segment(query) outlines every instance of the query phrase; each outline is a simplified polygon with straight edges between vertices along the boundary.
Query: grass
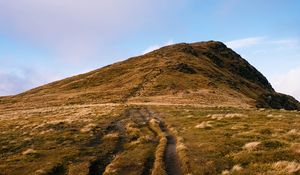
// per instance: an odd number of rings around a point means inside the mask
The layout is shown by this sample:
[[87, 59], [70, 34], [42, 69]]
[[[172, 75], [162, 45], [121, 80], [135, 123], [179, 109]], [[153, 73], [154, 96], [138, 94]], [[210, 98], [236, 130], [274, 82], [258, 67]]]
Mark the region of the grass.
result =
[[75, 175], [112, 174], [166, 174], [164, 155], [167, 143], [166, 134], [160, 125], [163, 119], [169, 133], [173, 135], [176, 140], [176, 149], [181, 169], [184, 174], [299, 174], [300, 152], [300, 113], [295, 111], [246, 109], [232, 108], [203, 108], [188, 106], [151, 106], [152, 112], [156, 110], [157, 114], [149, 113], [143, 107], [133, 106], [111, 106], [75, 105], [73, 106], [66, 106], [15, 111], [16, 110], [7, 111], [0, 116], [0, 173], [5, 174], [64, 174]]
[[[61, 108], [27, 110], [17, 112], [11, 111], [1, 115], [0, 120], [0, 150], [1, 154], [0, 161], [0, 172], [7, 174], [30, 174], [47, 172], [51, 174], [50, 172], [62, 171], [62, 169], [66, 169], [66, 164], [71, 164], [82, 159], [89, 159], [89, 152], [97, 152], [100, 148], [93, 148], [85, 146], [92, 140], [98, 137], [101, 133], [105, 125], [109, 123], [115, 118], [117, 118], [122, 108], [114, 108], [107, 106], [102, 108], [84, 107], [71, 107], [61, 110]], [[84, 153], [88, 155], [79, 156]]]
[[[185, 148], [186, 156], [180, 156], [181, 160], [185, 157], [189, 159], [192, 174], [258, 174], [262, 173], [269, 174], [288, 174], [299, 173], [298, 165], [300, 161], [299, 148], [300, 141], [297, 128], [300, 128], [300, 117], [299, 112], [292, 112], [276, 110], [237, 109], [235, 108], [200, 108], [185, 106], [180, 106], [172, 107], [154, 107], [163, 114], [164, 119], [171, 127], [176, 129], [176, 135], [181, 138]], [[281, 165], [283, 168], [278, 168], [277, 164]]]
[[0, 141], [1, 145], [0, 170], [1, 173], [14, 175], [23, 174], [65, 174], [74, 175], [83, 174], [87, 175], [100, 174], [151, 174], [156, 157], [155, 152], [163, 152], [165, 147], [157, 151], [157, 146], [161, 144], [160, 140], [161, 135], [160, 130], [154, 131], [151, 124], [141, 116], [137, 116], [139, 113], [139, 109], [129, 109], [124, 106], [80, 106], [75, 106], [46, 108], [20, 111], [10, 111], [0, 116]]
[[156, 150], [155, 155], [155, 159], [152, 172], [152, 175], [166, 175], [165, 167], [163, 159], [164, 159], [164, 154], [167, 143], [167, 139], [165, 134], [166, 133], [162, 131], [159, 125], [160, 125], [160, 121], [159, 121], [155, 119], [151, 119], [150, 121], [150, 125], [151, 129], [155, 131], [158, 135], [159, 139], [159, 143]]

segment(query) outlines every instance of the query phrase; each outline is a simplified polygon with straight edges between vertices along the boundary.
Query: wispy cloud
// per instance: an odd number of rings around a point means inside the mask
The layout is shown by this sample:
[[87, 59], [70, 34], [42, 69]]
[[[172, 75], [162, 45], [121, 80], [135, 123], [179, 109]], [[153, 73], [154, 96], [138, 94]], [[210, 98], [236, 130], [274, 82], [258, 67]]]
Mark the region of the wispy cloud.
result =
[[288, 72], [275, 77], [271, 79], [271, 81], [274, 87], [277, 91], [291, 95], [292, 95], [299, 100], [300, 100], [300, 83], [299, 79], [300, 75], [300, 67], [289, 71]]
[[[0, 14], [0, 33], [6, 36], [17, 37], [27, 42], [43, 48], [55, 54], [56, 57], [73, 61], [80, 60], [85, 61], [90, 58], [97, 58], [107, 52], [113, 43], [119, 43], [122, 39], [127, 38], [134, 34], [138, 31], [145, 28], [150, 28], [153, 23], [157, 25], [163, 25], [162, 21], [166, 20], [171, 12], [166, 12], [172, 2], [172, 8], [176, 9], [180, 7], [181, 1], [177, 0], [176, 1], [168, 0], [162, 2], [158, 0], [149, 1], [131, 0], [111, 0], [107, 1], [101, 0], [89, 0], [85, 1], [79, 0], [30, 0], [22, 1], [14, 0], [4, 1], [0, 0], [0, 5], [1, 9]], [[165, 16], [160, 14], [167, 13]]]
[[6, 72], [1, 71], [0, 74], [0, 96], [9, 95], [15, 95], [15, 94], [23, 92], [32, 88], [43, 84], [47, 82], [47, 79], [49, 82], [49, 79], [41, 76], [40, 74], [35, 71], [31, 69], [27, 69], [23, 68], [24, 69], [19, 69], [18, 71]]
[[[167, 0], [163, 1], [157, 0], [148, 1], [132, 0], [88, 0], [84, 1], [80, 0], [8, 0], [10, 1], [0, 0], [0, 43], [3, 36], [12, 43], [4, 42], [12, 51], [8, 54], [14, 59], [7, 59], [7, 56], [3, 56], [3, 52], [0, 53], [0, 95], [15, 94], [41, 84], [44, 82], [49, 82], [55, 76], [63, 77], [82, 72], [84, 70], [90, 70], [99, 64], [99, 67], [113, 62], [118, 57], [128, 57], [136, 54], [140, 49], [127, 49], [129, 44], [134, 43], [139, 36], [137, 33], [144, 31], [143, 33], [149, 33], [166, 28], [169, 24], [165, 21], [170, 21], [182, 6], [185, 2], [181, 0]], [[10, 71], [24, 66], [36, 71], [31, 77], [26, 75], [25, 77]], [[25, 47], [24, 54], [14, 48], [20, 43], [24, 43]], [[42, 78], [36, 77], [39, 73], [44, 74], [46, 72], [52, 72]], [[1, 64], [5, 60], [11, 64], [8, 66]], [[33, 56], [39, 51], [43, 52], [37, 57]], [[6, 51], [7, 47], [0, 47]], [[40, 83], [31, 82], [36, 80]], [[28, 50], [29, 47], [34, 49]]]
[[[239, 53], [243, 55], [246, 58], [252, 58], [251, 62], [252, 61], [263, 68], [264, 72], [268, 74], [271, 83], [277, 91], [291, 95], [295, 97], [300, 101], [300, 80], [299, 82], [300, 72], [299, 61], [300, 57], [299, 53], [300, 47], [300, 42], [299, 38], [282, 38], [258, 37], [249, 37], [226, 42], [226, 45], [231, 48], [239, 50]], [[294, 60], [293, 63], [286, 60]], [[296, 66], [299, 68], [293, 68]], [[272, 65], [271, 67], [268, 65]]]
[[162, 44], [159, 45], [159, 44], [154, 45], [150, 46], [141, 53], [144, 54], [145, 54], [160, 48], [164, 46], [171, 45], [175, 43], [171, 40], [167, 41], [166, 43]]
[[233, 49], [245, 48], [246, 47], [258, 45], [258, 44], [273, 45], [272, 47], [277, 49], [282, 48], [286, 49], [289, 48], [295, 48], [300, 46], [300, 40], [296, 38], [292, 38], [276, 39], [269, 39], [266, 37], [249, 37], [247, 38], [238, 39], [234, 40], [225, 42], [225, 44], [229, 47]]
[[225, 43], [227, 46], [233, 49], [243, 48], [246, 47], [259, 44], [263, 42], [263, 40], [264, 42], [266, 37], [248, 37], [250, 38], [246, 38], [234, 40], [226, 42]]
[[300, 40], [296, 38], [286, 38], [288, 39], [283, 39], [270, 41], [270, 44], [275, 44], [280, 47], [278, 48], [280, 49], [290, 49], [299, 48], [300, 46]]

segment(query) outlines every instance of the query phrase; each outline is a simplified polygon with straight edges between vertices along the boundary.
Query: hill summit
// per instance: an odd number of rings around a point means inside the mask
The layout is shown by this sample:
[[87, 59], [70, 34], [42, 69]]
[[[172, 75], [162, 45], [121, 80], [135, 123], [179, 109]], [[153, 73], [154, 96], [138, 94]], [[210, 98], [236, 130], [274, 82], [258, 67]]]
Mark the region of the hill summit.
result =
[[128, 59], [90, 72], [58, 81], [42, 86], [14, 96], [0, 98], [1, 105], [14, 107], [21, 106], [33, 107], [72, 104], [120, 103], [175, 104], [181, 104], [211, 106], [257, 107], [270, 108], [282, 108], [290, 110], [300, 109], [299, 102], [290, 96], [275, 92], [268, 80], [261, 73], [238, 54], [221, 42], [211, 41], [188, 44], [183, 43], [167, 46], [146, 54]]

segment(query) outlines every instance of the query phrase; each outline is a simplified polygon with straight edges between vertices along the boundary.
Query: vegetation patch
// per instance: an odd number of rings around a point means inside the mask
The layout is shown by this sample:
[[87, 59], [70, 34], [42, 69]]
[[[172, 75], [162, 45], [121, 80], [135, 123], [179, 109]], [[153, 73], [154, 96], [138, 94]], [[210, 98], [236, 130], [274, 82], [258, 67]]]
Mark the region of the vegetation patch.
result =
[[[154, 108], [164, 114], [164, 120], [168, 123], [172, 125], [173, 130], [176, 130], [176, 137], [184, 139], [184, 144], [183, 148], [191, 168], [189, 173], [194, 174], [269, 174], [295, 174], [297, 168], [297, 164], [300, 160], [299, 153], [297, 153], [298, 147], [300, 140], [297, 136], [297, 128], [299, 128], [300, 119], [295, 112], [275, 110], [261, 110], [249, 109], [227, 108], [200, 108], [189, 106], [179, 107], [166, 106]], [[274, 164], [281, 161], [286, 162], [280, 171], [274, 168]], [[205, 129], [207, 123], [213, 126]], [[289, 171], [287, 167], [292, 167], [293, 171]], [[182, 162], [183, 157], [179, 156]], [[198, 124], [200, 128], [195, 128]]]

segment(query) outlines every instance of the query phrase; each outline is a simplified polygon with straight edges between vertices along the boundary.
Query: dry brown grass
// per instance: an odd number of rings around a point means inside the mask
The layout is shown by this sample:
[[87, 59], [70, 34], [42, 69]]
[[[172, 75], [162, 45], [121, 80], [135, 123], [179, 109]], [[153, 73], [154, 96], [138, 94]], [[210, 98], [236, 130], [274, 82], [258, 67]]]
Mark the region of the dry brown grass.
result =
[[70, 164], [65, 162], [66, 157], [71, 160], [70, 162], [81, 159], [86, 159], [87, 165], [91, 158], [89, 151], [95, 151], [99, 148], [90, 148], [84, 147], [99, 134], [101, 127], [103, 127], [112, 120], [117, 117], [122, 108], [107, 106], [98, 107], [92, 106], [72, 106], [62, 107], [53, 107], [38, 109], [15, 111], [16, 110], [7, 111], [3, 114], [0, 114], [0, 150], [1, 154], [0, 161], [0, 172], [7, 174], [44, 174], [54, 171], [58, 165], [60, 171], [66, 171], [66, 169], [75, 169], [71, 162]]
[[[288, 174], [290, 166], [295, 171], [300, 160], [299, 148], [298, 147], [300, 142], [297, 128], [300, 128], [300, 124], [299, 112], [294, 112], [275, 110], [266, 110], [227, 108], [202, 108], [182, 106], [173, 107], [173, 106], [155, 107], [155, 109], [165, 114], [164, 120], [171, 125], [177, 132], [177, 137], [184, 139], [184, 149], [188, 158], [192, 168], [190, 173], [195, 174], [275, 174]], [[281, 171], [275, 170], [273, 164], [281, 161], [285, 161], [290, 162], [284, 164], [285, 171]], [[208, 122], [213, 126], [208, 128], [202, 127]], [[198, 122], [201, 127], [206, 129], [194, 129]]]
[[300, 163], [298, 163], [294, 161], [293, 162], [287, 161], [279, 161], [275, 163], [274, 162], [273, 167], [277, 172], [287, 174], [293, 174], [300, 173]]
[[194, 127], [196, 128], [204, 129], [208, 128], [212, 128], [212, 121], [204, 121], [199, 124]]
[[165, 167], [163, 159], [164, 158], [164, 154], [167, 143], [167, 139], [165, 134], [161, 129], [159, 125], [160, 123], [161, 122], [157, 120], [153, 118], [152, 118], [149, 123], [151, 128], [158, 134], [159, 138], [159, 143], [156, 149], [155, 155], [155, 159], [153, 167], [151, 174], [154, 175], [166, 175]]
[[256, 142], [258, 141], [254, 142], [251, 142], [247, 143], [242, 147], [245, 149], [249, 151], [253, 151], [254, 150], [262, 143], [260, 142]]
[[[124, 107], [120, 106], [107, 106], [102, 109], [98, 106], [89, 106], [81, 107], [76, 107], [43, 109], [22, 111], [22, 112], [11, 111], [0, 115], [0, 139], [2, 156], [0, 160], [0, 170], [8, 174], [45, 174], [59, 171], [70, 174], [85, 174], [89, 171], [90, 165], [94, 165], [96, 161], [106, 162], [103, 171], [107, 174], [141, 174], [145, 171], [154, 174], [166, 174], [164, 162], [164, 154], [167, 143], [166, 134], [160, 127], [161, 119], [156, 119], [156, 115], [150, 113], [139, 118], [140, 111], [131, 111], [123, 113]], [[161, 113], [162, 120], [167, 124], [169, 132], [176, 138], [176, 149], [183, 174], [268, 174], [293, 174], [298, 173], [300, 159], [299, 144], [300, 115], [294, 111], [265, 110], [226, 108], [201, 108], [189, 106], [153, 106], [154, 109]], [[212, 126], [195, 129], [195, 125], [204, 123]], [[131, 116], [124, 116], [133, 113]], [[152, 118], [148, 123], [148, 118]]]
[[35, 150], [30, 148], [22, 152], [23, 155], [35, 154], [38, 152]]

